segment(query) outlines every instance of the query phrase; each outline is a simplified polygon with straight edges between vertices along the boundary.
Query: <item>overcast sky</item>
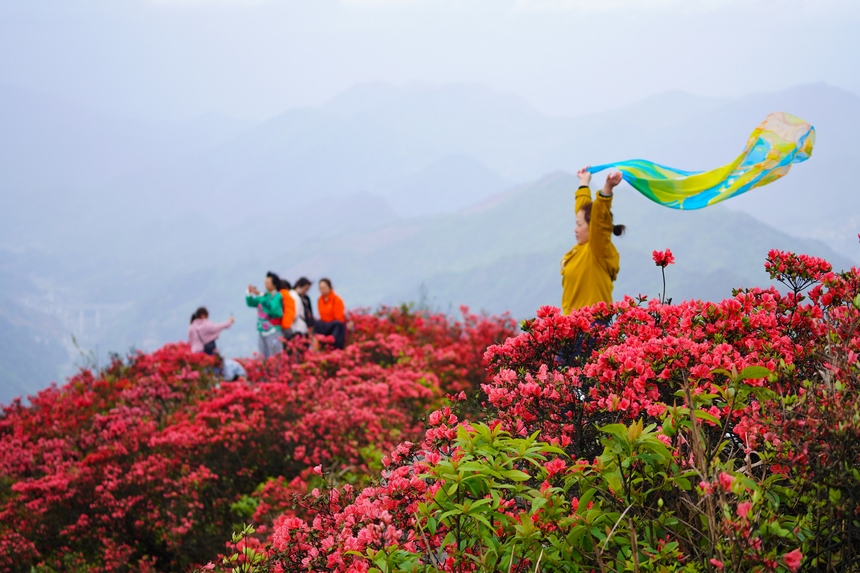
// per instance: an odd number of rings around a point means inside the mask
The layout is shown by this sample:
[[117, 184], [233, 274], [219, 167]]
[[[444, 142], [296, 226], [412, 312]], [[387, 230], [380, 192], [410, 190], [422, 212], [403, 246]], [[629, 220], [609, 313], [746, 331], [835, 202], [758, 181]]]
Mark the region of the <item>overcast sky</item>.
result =
[[444, 83], [473, 81], [520, 95], [545, 114], [572, 115], [616, 106], [671, 89], [721, 96], [776, 90], [802, 83], [824, 81], [860, 94], [860, 2], [854, 0], [161, 0], [1, 0], [0, 5], [0, 82], [57, 95], [87, 106], [125, 116], [186, 119], [209, 110], [259, 120], [298, 105], [319, 105], [350, 86], [367, 81]]

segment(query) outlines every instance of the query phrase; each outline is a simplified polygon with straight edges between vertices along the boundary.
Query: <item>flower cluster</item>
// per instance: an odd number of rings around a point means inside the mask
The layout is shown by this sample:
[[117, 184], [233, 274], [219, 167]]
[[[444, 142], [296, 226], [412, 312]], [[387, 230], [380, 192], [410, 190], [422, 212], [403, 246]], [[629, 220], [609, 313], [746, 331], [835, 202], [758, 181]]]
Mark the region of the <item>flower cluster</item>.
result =
[[673, 253], [668, 248], [664, 251], [659, 251], [655, 250], [652, 254], [652, 258], [657, 266], [664, 268], [675, 263], [675, 259]]
[[[675, 305], [629, 298], [564, 314], [546, 306], [514, 336], [486, 351], [493, 379], [482, 385], [486, 426], [459, 418], [448, 407], [431, 414], [423, 442], [401, 444], [387, 460], [383, 480], [363, 490], [337, 487], [312, 494], [307, 503], [317, 509], [307, 521], [295, 515], [277, 522], [267, 562], [280, 571], [363, 571], [426, 568], [435, 571], [549, 571], [598, 570], [731, 571], [794, 572], [819, 563], [849, 563], [860, 557], [852, 540], [859, 537], [856, 468], [860, 460], [860, 303], [860, 269], [834, 274], [827, 263], [809, 257], [771, 253], [767, 268], [788, 281], [818, 283], [805, 304], [795, 293], [783, 294], [775, 288], [742, 290], [718, 303], [690, 301]], [[672, 264], [664, 252], [654, 262]], [[832, 510], [836, 498], [846, 509]]]
[[772, 250], [768, 253], [765, 268], [771, 279], [780, 282], [791, 289], [795, 297], [802, 291], [813, 284], [824, 281], [832, 276], [832, 267], [828, 261], [815, 257], [776, 250]]
[[[350, 346], [343, 352], [308, 353], [299, 365], [291, 355], [272, 361], [245, 361], [249, 382], [216, 385], [207, 359], [178, 344], [113, 366], [100, 375], [83, 372], [64, 387], [35, 396], [32, 407], [12, 404], [0, 420], [0, 568], [58, 570], [178, 570], [205, 563], [201, 570], [290, 571], [361, 573], [376, 571], [661, 571], [794, 573], [828, 564], [847, 570], [858, 560], [860, 428], [860, 269], [834, 273], [824, 260], [772, 251], [766, 270], [792, 289], [785, 294], [776, 288], [739, 290], [722, 302], [689, 301], [674, 305], [641, 297], [580, 309], [566, 316], [555, 307], [544, 307], [516, 333], [510, 320], [466, 315], [461, 322], [400, 307], [354, 314]], [[228, 557], [220, 559], [232, 523], [252, 521], [227, 544]], [[669, 251], [654, 254], [661, 271], [674, 260]]]
[[404, 307], [353, 313], [350, 343], [344, 351], [308, 352], [299, 364], [290, 353], [265, 362], [254, 359], [244, 361], [249, 380], [230, 383], [218, 382], [211, 357], [190, 352], [186, 344], [172, 344], [150, 354], [137, 353], [124, 362], [117, 360], [101, 373], [82, 371], [61, 388], [53, 387], [31, 398], [29, 407], [18, 401], [4, 408], [0, 417], [0, 570], [93, 571], [181, 571], [219, 555], [235, 522], [251, 520], [263, 534], [292, 507], [293, 494], [306, 493], [317, 476], [315, 465], [359, 483], [380, 471], [382, 453], [395, 449], [402, 440], [421, 436], [423, 418], [442, 403], [445, 395], [473, 389], [488, 381], [484, 350], [514, 333], [513, 321], [465, 314], [461, 321]]

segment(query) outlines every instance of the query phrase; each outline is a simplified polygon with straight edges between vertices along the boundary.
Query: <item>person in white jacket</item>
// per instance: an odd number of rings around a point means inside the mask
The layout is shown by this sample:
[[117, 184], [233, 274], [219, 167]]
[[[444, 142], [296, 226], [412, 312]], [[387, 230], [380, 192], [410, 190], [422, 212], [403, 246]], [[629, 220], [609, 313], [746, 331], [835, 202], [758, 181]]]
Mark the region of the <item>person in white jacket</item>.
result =
[[215, 341], [223, 330], [230, 327], [235, 321], [232, 316], [228, 321], [220, 323], [215, 323], [209, 320], [209, 315], [208, 311], [205, 307], [201, 307], [192, 315], [188, 333], [188, 341], [192, 352], [203, 352], [209, 355], [213, 355], [216, 349]]
[[290, 329], [292, 335], [297, 335], [308, 336], [309, 332], [308, 324], [304, 310], [304, 304], [301, 295], [293, 288], [288, 292], [295, 303], [296, 312], [294, 321]]

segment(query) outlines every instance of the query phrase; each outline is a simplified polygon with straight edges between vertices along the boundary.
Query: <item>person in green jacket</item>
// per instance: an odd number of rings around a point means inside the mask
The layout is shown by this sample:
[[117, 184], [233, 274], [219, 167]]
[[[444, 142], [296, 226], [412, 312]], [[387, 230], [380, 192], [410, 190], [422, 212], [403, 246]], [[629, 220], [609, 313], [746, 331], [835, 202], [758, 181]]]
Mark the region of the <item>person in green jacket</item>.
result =
[[278, 290], [281, 281], [275, 273], [268, 272], [265, 281], [266, 292], [261, 294], [259, 290], [253, 285], [249, 285], [246, 294], [246, 304], [250, 307], [256, 307], [258, 313], [257, 328], [259, 335], [258, 345], [260, 354], [266, 359], [279, 353], [283, 350], [281, 319], [283, 315], [283, 303], [282, 296]]

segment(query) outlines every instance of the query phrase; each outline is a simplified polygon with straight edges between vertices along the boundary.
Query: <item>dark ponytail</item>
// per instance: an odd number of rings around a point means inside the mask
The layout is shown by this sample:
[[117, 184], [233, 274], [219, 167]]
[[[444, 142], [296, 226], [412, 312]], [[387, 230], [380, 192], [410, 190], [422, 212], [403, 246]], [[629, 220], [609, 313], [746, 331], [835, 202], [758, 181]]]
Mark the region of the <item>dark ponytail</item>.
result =
[[[593, 203], [587, 203], [583, 208], [585, 221], [590, 225], [591, 219], [591, 215]], [[626, 225], [613, 225], [613, 234], [616, 236], [622, 236], [626, 231]], [[610, 211], [610, 216], [613, 216]]]
[[200, 307], [191, 315], [191, 324], [197, 319], [205, 317], [208, 317], [208, 310], [204, 307]]

